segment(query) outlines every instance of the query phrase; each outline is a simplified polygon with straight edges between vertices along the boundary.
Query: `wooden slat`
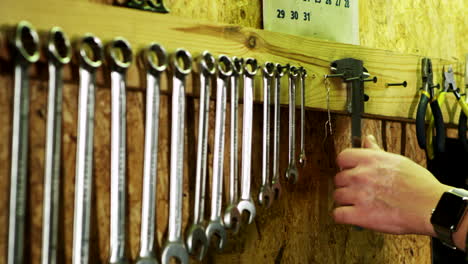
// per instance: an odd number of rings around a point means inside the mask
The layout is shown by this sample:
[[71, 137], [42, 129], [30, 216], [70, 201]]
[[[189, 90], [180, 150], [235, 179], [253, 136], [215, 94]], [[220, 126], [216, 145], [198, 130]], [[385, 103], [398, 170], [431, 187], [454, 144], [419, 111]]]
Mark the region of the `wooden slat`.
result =
[[[352, 57], [363, 60], [365, 66], [371, 74], [377, 76], [380, 81], [376, 84], [366, 84], [366, 92], [370, 97], [370, 101], [366, 103], [365, 112], [372, 115], [400, 118], [414, 118], [419, 95], [418, 88], [421, 84], [420, 77], [420, 64], [421, 56], [395, 53], [389, 51], [336, 43], [243, 27], [192, 20], [165, 14], [159, 14], [81, 1], [64, 1], [60, 2], [51, 0], [38, 1], [16, 0], [3, 0], [0, 4], [0, 10], [5, 10], [0, 18], [0, 24], [12, 25], [23, 19], [28, 20], [39, 30], [46, 30], [56, 25], [60, 26], [73, 38], [77, 38], [87, 32], [91, 32], [102, 38], [105, 43], [117, 36], [122, 36], [130, 40], [134, 50], [138, 50], [155, 40], [171, 51], [181, 47], [188, 49], [195, 57], [206, 49], [216, 55], [225, 54], [232, 56], [255, 57], [262, 63], [269, 61], [304, 66], [309, 73], [306, 88], [306, 106], [311, 108], [326, 109], [327, 103], [323, 75], [329, 72], [328, 68], [331, 61], [346, 57]], [[346, 108], [346, 91], [339, 81], [333, 81], [330, 96], [330, 109], [343, 112]], [[456, 71], [456, 76], [461, 87], [463, 67], [460, 62], [441, 59], [433, 59], [436, 82], [441, 82], [443, 65], [452, 64]], [[451, 107], [443, 107], [445, 122], [457, 123], [459, 107], [456, 107], [453, 96], [449, 96], [447, 105]], [[137, 67], [133, 65], [129, 71], [128, 86], [143, 87]], [[386, 82], [400, 82], [404, 80], [409, 83], [408, 87], [385, 87]], [[261, 101], [262, 94], [260, 84], [260, 78], [257, 78], [258, 83], [255, 94], [256, 100]], [[284, 87], [281, 99], [282, 103], [287, 104], [287, 91]], [[8, 56], [3, 51], [1, 57]], [[189, 86], [188, 93], [193, 92]]]

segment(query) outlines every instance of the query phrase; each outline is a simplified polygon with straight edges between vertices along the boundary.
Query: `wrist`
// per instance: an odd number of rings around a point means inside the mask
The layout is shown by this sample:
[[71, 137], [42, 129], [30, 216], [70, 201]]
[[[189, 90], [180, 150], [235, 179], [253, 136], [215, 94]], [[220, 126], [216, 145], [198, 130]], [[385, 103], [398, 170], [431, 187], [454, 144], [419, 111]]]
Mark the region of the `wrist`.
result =
[[433, 225], [431, 222], [431, 218], [433, 210], [435, 209], [439, 201], [443, 194], [444, 193], [454, 188], [448, 185], [440, 184], [438, 187], [433, 189], [431, 196], [428, 202], [428, 207], [426, 211], [427, 212], [424, 216], [425, 229], [425, 233], [424, 234], [429, 236], [436, 237], [437, 237], [437, 233], [436, 233]]

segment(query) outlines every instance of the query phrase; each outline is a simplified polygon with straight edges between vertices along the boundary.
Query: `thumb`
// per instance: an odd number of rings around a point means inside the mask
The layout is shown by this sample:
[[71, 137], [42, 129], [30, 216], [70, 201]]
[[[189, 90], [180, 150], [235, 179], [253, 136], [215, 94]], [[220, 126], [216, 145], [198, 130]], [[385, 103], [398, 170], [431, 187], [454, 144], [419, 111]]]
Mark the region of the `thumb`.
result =
[[365, 137], [363, 144], [363, 148], [366, 148], [376, 150], [381, 150], [381, 149], [376, 140], [374, 136], [373, 135], [369, 135]]

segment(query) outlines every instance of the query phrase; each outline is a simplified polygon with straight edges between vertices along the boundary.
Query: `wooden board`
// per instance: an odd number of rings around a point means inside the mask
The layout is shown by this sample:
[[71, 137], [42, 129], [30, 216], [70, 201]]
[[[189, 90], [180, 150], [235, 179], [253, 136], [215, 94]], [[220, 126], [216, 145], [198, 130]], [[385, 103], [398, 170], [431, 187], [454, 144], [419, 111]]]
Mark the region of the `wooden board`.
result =
[[[407, 69], [406, 64], [419, 63], [419, 56], [429, 56], [453, 62], [461, 62], [466, 43], [466, 28], [468, 23], [464, 23], [465, 0], [435, 1], [427, 4], [422, 1], [390, 0], [376, 0], [360, 1], [361, 38], [363, 47], [356, 47], [260, 31], [261, 21], [261, 1], [202, 1], [169, 0], [173, 15], [161, 15], [102, 5], [113, 4], [111, 0], [19, 1], [4, 0], [1, 4], [0, 24], [14, 24], [20, 19], [28, 19], [37, 27], [44, 30], [53, 25], [60, 25], [71, 35], [76, 37], [91, 29], [106, 41], [117, 35], [124, 35], [138, 48], [153, 40], [159, 41], [171, 50], [184, 45], [195, 55], [205, 48], [215, 53], [256, 57], [281, 62], [295, 62], [310, 68], [316, 75], [307, 85], [308, 106], [325, 109], [325, 88], [320, 77], [324, 73], [330, 60], [347, 55], [372, 56], [376, 69], [385, 62], [391, 63], [393, 81], [401, 81], [398, 68]], [[334, 136], [325, 137], [324, 122], [328, 119], [325, 112], [307, 111], [306, 136], [306, 149], [309, 160], [307, 167], [301, 172], [304, 177], [298, 186], [285, 186], [283, 198], [269, 210], [259, 210], [255, 223], [244, 229], [238, 237], [230, 238], [228, 247], [222, 255], [210, 251], [205, 263], [402, 263], [430, 263], [430, 243], [428, 238], [419, 236], [391, 236], [368, 231], [358, 232], [350, 227], [334, 224], [330, 216], [333, 203], [331, 196], [333, 188], [331, 180], [337, 169], [334, 163], [336, 153], [349, 146], [349, 118], [341, 115], [331, 114]], [[46, 69], [43, 64], [31, 72], [36, 79], [32, 84], [31, 135], [27, 244], [26, 253], [27, 263], [39, 263], [42, 222], [42, 201], [43, 163], [46, 103]], [[97, 102], [97, 122], [95, 148], [95, 193], [94, 197], [92, 251], [94, 263], [106, 262], [108, 256], [109, 232], [109, 177], [110, 91], [104, 77], [106, 72], [100, 72]], [[137, 255], [140, 220], [144, 101], [143, 83], [134, 66], [130, 73], [128, 129], [129, 188], [129, 255], [133, 257]], [[74, 179], [76, 143], [77, 91], [76, 79], [71, 77], [71, 69], [67, 68], [64, 106], [62, 212], [60, 263], [70, 263], [73, 219]], [[11, 69], [3, 40], [0, 44], [0, 136], [4, 139], [0, 143], [0, 226], [7, 227], [11, 131], [11, 104], [12, 88]], [[404, 154], [424, 166], [426, 157], [416, 144], [414, 124], [389, 121], [384, 125], [380, 120], [366, 119], [363, 133], [371, 133], [392, 152]], [[165, 94], [162, 99], [161, 124], [159, 153], [158, 180], [158, 238], [160, 245], [167, 230], [168, 167], [169, 99]], [[416, 84], [407, 89], [387, 90], [377, 85], [370, 90], [383, 96], [367, 103], [367, 110], [386, 96], [403, 95], [403, 101], [412, 102], [417, 96]], [[187, 159], [186, 168], [184, 210], [184, 227], [188, 223], [193, 191], [193, 159]], [[187, 107], [194, 112], [187, 119], [187, 142], [194, 142], [197, 137], [197, 100], [187, 97]], [[343, 111], [345, 95], [337, 83], [332, 88], [331, 109]], [[256, 105], [254, 137], [257, 142], [261, 140], [261, 107]], [[282, 109], [282, 149], [287, 150], [287, 109]], [[0, 252], [6, 252], [6, 228], [0, 228]], [[257, 194], [260, 178], [259, 169], [255, 168], [253, 192]], [[210, 132], [210, 143], [213, 139], [213, 105], [212, 101]], [[187, 155], [195, 156], [193, 144], [186, 144]], [[253, 148], [256, 165], [260, 160], [260, 148]], [[281, 170], [286, 168], [286, 151], [280, 158]], [[416, 54], [411, 61], [394, 51], [409, 54]], [[248, 45], [249, 36], [255, 36], [255, 48]], [[415, 68], [409, 75], [416, 80], [419, 71]], [[437, 32], [431, 40], [421, 43], [432, 32]], [[407, 118], [409, 110], [403, 108], [401, 117]], [[441, 4], [448, 4], [451, 10], [442, 10]], [[258, 29], [224, 25], [229, 23]], [[257, 92], [257, 99], [261, 100], [261, 92]], [[6, 40], [1, 30], [0, 39]], [[282, 101], [286, 103], [285, 89]], [[212, 154], [210, 153], [210, 169], [212, 165]], [[456, 136], [450, 128], [449, 135]], [[6, 260], [1, 256], [0, 264]], [[461, 84], [460, 74], [457, 80]]]
[[[327, 109], [326, 94], [323, 76], [329, 72], [329, 65], [334, 60], [347, 57], [352, 57], [363, 60], [370, 74], [379, 78], [378, 84], [366, 84], [366, 93], [371, 97], [365, 108], [366, 113], [376, 115], [391, 117], [414, 118], [419, 95], [418, 89], [421, 85], [420, 74], [420, 61], [422, 56], [392, 52], [387, 50], [348, 45], [271, 32], [250, 28], [188, 19], [172, 16], [80, 1], [62, 1], [50, 0], [38, 2], [25, 0], [6, 0], [1, 3], [0, 8], [7, 11], [0, 19], [0, 24], [13, 24], [23, 19], [27, 19], [40, 30], [47, 30], [55, 25], [60, 25], [73, 39], [92, 31], [106, 43], [116, 36], [122, 36], [130, 40], [136, 52], [153, 41], [160, 42], [170, 51], [183, 47], [188, 49], [195, 57], [206, 49], [217, 55], [223, 53], [231, 56], [254, 57], [261, 63], [268, 61], [293, 64], [306, 68], [310, 76], [306, 83], [306, 106], [310, 108]], [[340, 85], [341, 81], [333, 81], [333, 87], [330, 94], [330, 109], [343, 112], [346, 108], [346, 90]], [[444, 65], [453, 64], [458, 82], [462, 84], [462, 63], [451, 58], [433, 58], [436, 83], [441, 81], [442, 69]], [[447, 105], [451, 106], [443, 109], [445, 121], [449, 123], [456, 123], [459, 109], [454, 102], [453, 96], [449, 96]], [[136, 88], [143, 87], [137, 67], [133, 66], [129, 71], [129, 86]], [[409, 87], [385, 87], [386, 83], [404, 81], [408, 81]], [[255, 94], [256, 101], [261, 101], [262, 92], [257, 88]], [[283, 89], [281, 103], [287, 103], [287, 91]]]

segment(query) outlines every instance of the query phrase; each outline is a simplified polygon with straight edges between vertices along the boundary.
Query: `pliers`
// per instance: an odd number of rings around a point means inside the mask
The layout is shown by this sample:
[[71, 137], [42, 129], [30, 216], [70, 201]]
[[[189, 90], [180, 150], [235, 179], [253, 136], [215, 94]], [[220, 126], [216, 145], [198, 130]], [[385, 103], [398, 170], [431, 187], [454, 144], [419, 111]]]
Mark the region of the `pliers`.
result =
[[[434, 93], [434, 88], [440, 87], [437, 85], [433, 85], [433, 74], [432, 63], [429, 58], [422, 58], [422, 75], [423, 85], [421, 89], [421, 95], [417, 110], [416, 119], [416, 130], [418, 145], [423, 149], [428, 150], [428, 148], [433, 148], [432, 136], [428, 141], [426, 135], [425, 122], [427, 105], [430, 104], [431, 109], [434, 120], [434, 126], [436, 131], [435, 140], [435, 148], [436, 152], [444, 152], [445, 148], [445, 130], [443, 118], [439, 103]], [[445, 96], [445, 92], [441, 98], [442, 100]]]
[[468, 141], [466, 136], [467, 128], [467, 122], [468, 112], [465, 110], [468, 110], [468, 97], [466, 94], [468, 91], [468, 55], [466, 56], [465, 69], [465, 94], [462, 98], [461, 94], [459, 100], [457, 96], [458, 101], [462, 107], [462, 111], [461, 111], [459, 119], [458, 131], [458, 135], [459, 139], [463, 146], [466, 152], [468, 153]]

